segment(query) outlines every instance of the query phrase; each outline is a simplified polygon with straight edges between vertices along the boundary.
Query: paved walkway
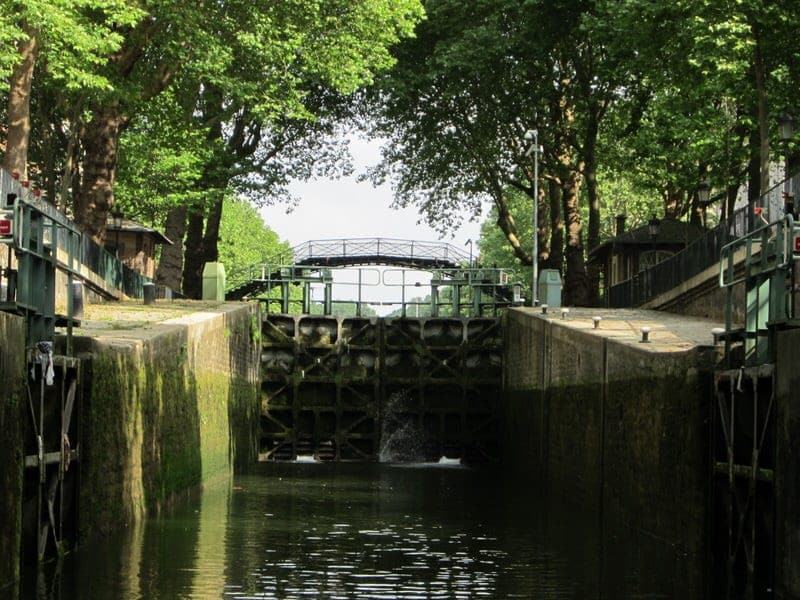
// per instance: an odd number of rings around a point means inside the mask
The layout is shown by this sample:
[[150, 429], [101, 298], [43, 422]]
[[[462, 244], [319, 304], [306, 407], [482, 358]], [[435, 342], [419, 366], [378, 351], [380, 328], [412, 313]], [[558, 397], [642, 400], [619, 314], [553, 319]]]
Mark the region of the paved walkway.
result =
[[[544, 318], [555, 321], [560, 325], [639, 346], [643, 350], [662, 352], [683, 351], [699, 346], [713, 346], [712, 328], [723, 327], [723, 324], [711, 320], [652, 310], [630, 309], [612, 309], [570, 308], [564, 319], [560, 309], [548, 308], [548, 313], [543, 316], [541, 308], [524, 307], [513, 309], [523, 311], [537, 318]], [[640, 343], [642, 327], [650, 327], [650, 344]], [[592, 319], [597, 316], [601, 317], [600, 325], [596, 330]]]

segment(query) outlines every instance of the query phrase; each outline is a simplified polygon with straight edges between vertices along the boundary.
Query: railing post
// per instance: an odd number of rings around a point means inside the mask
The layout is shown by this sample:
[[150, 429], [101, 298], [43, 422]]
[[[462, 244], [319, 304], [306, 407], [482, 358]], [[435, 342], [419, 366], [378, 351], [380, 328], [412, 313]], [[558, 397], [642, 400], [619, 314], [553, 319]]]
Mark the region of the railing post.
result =
[[362, 314], [362, 309], [361, 305], [362, 299], [362, 270], [358, 268], [358, 300], [356, 308], [356, 316], [361, 318]]

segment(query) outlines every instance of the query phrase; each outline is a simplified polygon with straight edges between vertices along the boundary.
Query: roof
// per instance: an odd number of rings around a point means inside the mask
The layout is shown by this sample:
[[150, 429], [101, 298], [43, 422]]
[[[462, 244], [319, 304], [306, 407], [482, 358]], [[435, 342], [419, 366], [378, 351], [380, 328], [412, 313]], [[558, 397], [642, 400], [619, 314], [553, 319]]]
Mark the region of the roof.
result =
[[123, 218], [119, 229], [114, 226], [114, 220], [112, 216], [108, 216], [106, 223], [106, 230], [113, 232], [117, 231], [121, 232], [149, 234], [155, 238], [157, 243], [173, 245], [173, 242], [160, 232], [135, 221]]
[[609, 238], [589, 252], [590, 259], [613, 247], [626, 246], [665, 246], [688, 245], [703, 235], [706, 230], [700, 226], [670, 218], [660, 220], [659, 233], [654, 241], [650, 236], [648, 224], [625, 231], [620, 235]]

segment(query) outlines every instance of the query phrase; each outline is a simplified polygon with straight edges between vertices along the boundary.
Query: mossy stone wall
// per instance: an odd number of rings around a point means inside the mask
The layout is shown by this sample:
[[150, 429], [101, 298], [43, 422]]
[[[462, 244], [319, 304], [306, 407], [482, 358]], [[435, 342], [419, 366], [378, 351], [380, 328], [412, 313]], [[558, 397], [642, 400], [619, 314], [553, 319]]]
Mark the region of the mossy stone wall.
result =
[[[707, 583], [702, 567], [707, 548], [709, 481], [709, 421], [714, 353], [709, 349], [697, 348], [681, 351], [658, 352], [565, 326], [556, 319], [547, 319], [513, 309], [505, 314], [505, 359], [502, 443], [505, 465], [522, 475], [536, 478], [555, 493], [587, 510], [596, 510], [605, 532], [627, 530], [663, 545], [656, 559], [664, 562], [672, 575], [676, 595], [701, 596]], [[619, 564], [603, 563], [605, 569], [621, 568]], [[631, 556], [631, 566], [640, 558]], [[613, 594], [624, 590], [605, 590]]]
[[777, 338], [777, 387], [777, 414], [776, 435], [777, 450], [775, 490], [776, 498], [776, 554], [778, 558], [776, 572], [776, 599], [800, 599], [800, 453], [797, 448], [800, 437], [800, 329], [779, 331]]
[[86, 379], [82, 429], [80, 509], [79, 521], [82, 535], [106, 532], [133, 523], [147, 514], [156, 513], [176, 496], [218, 476], [229, 475], [233, 469], [256, 461], [259, 419], [258, 388], [260, 345], [257, 328], [258, 308], [254, 305], [236, 304], [215, 311], [195, 314], [142, 332], [78, 339], [77, 345], [85, 361]]
[[25, 362], [25, 320], [20, 317], [0, 312], [0, 446], [0, 597], [3, 589], [15, 583], [19, 575], [20, 551], [22, 483], [23, 467], [23, 448], [22, 439], [25, 414], [24, 397]]

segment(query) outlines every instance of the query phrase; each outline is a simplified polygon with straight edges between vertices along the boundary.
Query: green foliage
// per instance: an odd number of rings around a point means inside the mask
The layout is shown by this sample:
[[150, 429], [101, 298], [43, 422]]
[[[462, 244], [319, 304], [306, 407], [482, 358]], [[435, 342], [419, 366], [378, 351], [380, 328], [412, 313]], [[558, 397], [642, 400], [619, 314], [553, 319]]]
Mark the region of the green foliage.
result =
[[[491, 209], [490, 213], [482, 223], [480, 237], [478, 241], [479, 255], [479, 262], [482, 266], [503, 268], [509, 270], [512, 280], [522, 282], [525, 290], [529, 290], [532, 277], [532, 267], [520, 265], [513, 252], [503, 232], [496, 226], [497, 216], [497, 207]], [[510, 192], [508, 204], [510, 211], [516, 223], [521, 240], [528, 252], [532, 252], [533, 243], [532, 236], [532, 201], [530, 197], [518, 192]]]
[[110, 54], [119, 50], [124, 40], [119, 29], [135, 25], [144, 14], [136, 4], [123, 0], [23, 0], [15, 3], [5, 2], [0, 5], [0, 77], [7, 78], [17, 62], [16, 43], [33, 35], [37, 38], [40, 48], [40, 60], [47, 74], [67, 90], [106, 89], [111, 85], [101, 68]]
[[220, 229], [219, 260], [226, 266], [227, 284], [229, 289], [247, 278], [249, 266], [265, 262], [277, 262], [277, 256], [291, 254], [291, 247], [287, 242], [281, 241], [277, 233], [267, 226], [254, 207], [244, 200], [230, 198], [225, 200], [224, 211]]
[[121, 139], [120, 157], [115, 195], [124, 213], [132, 218], [157, 227], [162, 225], [168, 211], [176, 205], [203, 202], [206, 193], [198, 188], [206, 163], [212, 158], [212, 150], [204, 143], [205, 135], [201, 129], [187, 128], [174, 94], [169, 91], [155, 98], [149, 103], [146, 113], [129, 128]]

